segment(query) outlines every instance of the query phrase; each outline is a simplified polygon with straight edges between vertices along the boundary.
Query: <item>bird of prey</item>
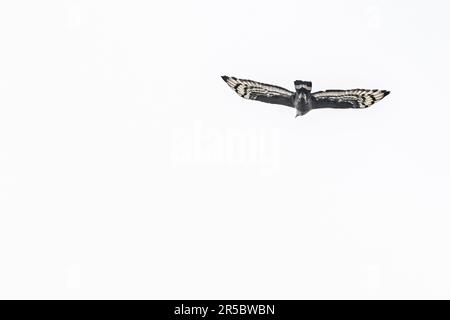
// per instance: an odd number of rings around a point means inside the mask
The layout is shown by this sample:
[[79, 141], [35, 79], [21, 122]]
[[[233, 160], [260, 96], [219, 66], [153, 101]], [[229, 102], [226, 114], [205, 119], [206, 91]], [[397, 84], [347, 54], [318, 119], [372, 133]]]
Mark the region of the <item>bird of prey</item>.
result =
[[286, 89], [281, 87], [249, 80], [235, 78], [235, 77], [222, 76], [223, 80], [240, 96], [247, 99], [260, 101], [273, 104], [278, 104], [288, 106], [296, 109], [296, 117], [300, 115], [303, 116], [312, 109], [329, 108], [345, 109], [350, 108], [363, 109], [371, 106], [382, 99], [391, 92], [384, 90], [351, 89], [349, 90], [328, 90], [311, 93], [312, 86], [312, 82], [298, 80], [294, 81], [295, 88], [295, 92]]

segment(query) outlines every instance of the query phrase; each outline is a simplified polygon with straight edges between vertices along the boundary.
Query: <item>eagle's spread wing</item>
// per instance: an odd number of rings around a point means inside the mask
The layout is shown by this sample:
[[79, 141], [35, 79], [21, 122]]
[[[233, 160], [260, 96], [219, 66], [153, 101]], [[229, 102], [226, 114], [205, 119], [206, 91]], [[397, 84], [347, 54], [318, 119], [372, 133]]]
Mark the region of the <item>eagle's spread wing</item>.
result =
[[262, 83], [250, 80], [239, 79], [234, 77], [222, 76], [222, 79], [240, 96], [247, 99], [256, 100], [268, 103], [285, 105], [288, 106], [293, 107], [292, 100], [295, 93], [283, 88], [272, 85]]
[[317, 92], [313, 93], [312, 95], [315, 100], [313, 104], [313, 109], [322, 108], [366, 108], [371, 106], [375, 103], [379, 101], [389, 94], [391, 92], [384, 90], [376, 90], [356, 89], [351, 90], [329, 90]]

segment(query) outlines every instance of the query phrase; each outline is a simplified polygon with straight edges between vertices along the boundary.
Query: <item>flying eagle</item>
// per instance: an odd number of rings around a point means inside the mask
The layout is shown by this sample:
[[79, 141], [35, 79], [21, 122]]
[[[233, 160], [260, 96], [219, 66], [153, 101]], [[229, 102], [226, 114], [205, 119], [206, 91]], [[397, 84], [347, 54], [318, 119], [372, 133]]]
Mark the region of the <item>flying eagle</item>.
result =
[[304, 115], [312, 109], [327, 108], [334, 108], [341, 109], [352, 108], [361, 109], [369, 107], [382, 99], [391, 92], [384, 90], [351, 89], [349, 90], [328, 90], [311, 93], [312, 83], [308, 81], [302, 81], [298, 80], [294, 81], [295, 89], [295, 93], [282, 87], [262, 83], [250, 80], [240, 79], [234, 77], [222, 76], [223, 80], [240, 96], [247, 99], [260, 101], [273, 104], [279, 104], [297, 109], [296, 117], [300, 115]]

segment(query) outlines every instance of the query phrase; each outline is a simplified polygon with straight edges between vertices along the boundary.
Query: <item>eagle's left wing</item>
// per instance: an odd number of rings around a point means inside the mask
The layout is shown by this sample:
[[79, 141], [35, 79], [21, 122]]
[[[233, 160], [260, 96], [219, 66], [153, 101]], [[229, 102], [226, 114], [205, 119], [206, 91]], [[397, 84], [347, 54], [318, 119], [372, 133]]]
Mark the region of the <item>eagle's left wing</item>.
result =
[[312, 94], [313, 98], [313, 109], [322, 108], [366, 108], [371, 106], [382, 99], [390, 93], [390, 91], [382, 90], [351, 89], [353, 90], [328, 90], [324, 91], [316, 92]]
[[234, 77], [222, 76], [222, 78], [237, 94], [243, 98], [269, 103], [285, 105], [293, 108], [293, 100], [294, 92], [293, 92], [281, 87], [258, 82], [250, 80], [240, 79]]

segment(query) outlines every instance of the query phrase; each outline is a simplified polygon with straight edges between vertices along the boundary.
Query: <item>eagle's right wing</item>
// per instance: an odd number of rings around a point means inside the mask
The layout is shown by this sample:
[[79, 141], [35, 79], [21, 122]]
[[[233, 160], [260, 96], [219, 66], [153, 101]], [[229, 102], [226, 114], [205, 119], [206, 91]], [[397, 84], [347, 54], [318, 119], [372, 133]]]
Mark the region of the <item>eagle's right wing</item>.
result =
[[293, 107], [293, 99], [294, 93], [284, 88], [272, 85], [262, 83], [250, 80], [239, 79], [234, 77], [222, 76], [222, 79], [240, 96], [247, 99], [256, 100], [268, 103], [285, 105], [286, 106]]
[[390, 93], [389, 91], [383, 90], [352, 89], [354, 90], [329, 90], [312, 93], [314, 100], [313, 109], [322, 108], [366, 108], [371, 106], [382, 99]]

